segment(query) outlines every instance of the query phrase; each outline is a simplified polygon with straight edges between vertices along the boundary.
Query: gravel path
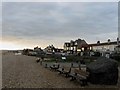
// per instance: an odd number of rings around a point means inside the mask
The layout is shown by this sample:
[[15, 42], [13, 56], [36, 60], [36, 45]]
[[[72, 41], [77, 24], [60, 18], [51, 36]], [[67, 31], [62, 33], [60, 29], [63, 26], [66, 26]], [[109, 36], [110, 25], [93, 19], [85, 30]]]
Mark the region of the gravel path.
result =
[[[28, 56], [20, 55], [8, 54], [4, 54], [2, 58], [2, 87], [5, 88], [81, 88], [80, 84], [77, 82], [72, 82], [71, 83], [70, 78], [66, 78], [63, 76], [58, 74], [57, 72], [51, 71], [50, 70], [45, 68], [38, 63], [35, 62], [35, 59], [37, 58]], [[95, 85], [91, 85], [90, 83], [90, 85], [85, 87], [85, 88], [92, 87], [96, 87]], [[98, 84], [97, 87], [98, 87], [102, 87], [100, 86]], [[109, 86], [112, 87], [117, 87], [115, 86]], [[101, 86], [103, 87], [107, 87], [105, 86]]]
[[11, 54], [9, 55], [3, 55], [2, 62], [3, 67], [2, 74], [3, 77], [2, 78], [3, 81], [1, 82], [3, 83], [2, 86], [4, 88], [76, 88], [80, 87], [80, 85], [76, 83], [72, 82], [68, 81], [70, 80], [60, 75], [59, 76], [57, 72], [53, 72], [45, 68], [39, 64], [35, 62], [35, 59], [37, 58], [26, 56], [20, 55], [16, 55], [16, 56]]

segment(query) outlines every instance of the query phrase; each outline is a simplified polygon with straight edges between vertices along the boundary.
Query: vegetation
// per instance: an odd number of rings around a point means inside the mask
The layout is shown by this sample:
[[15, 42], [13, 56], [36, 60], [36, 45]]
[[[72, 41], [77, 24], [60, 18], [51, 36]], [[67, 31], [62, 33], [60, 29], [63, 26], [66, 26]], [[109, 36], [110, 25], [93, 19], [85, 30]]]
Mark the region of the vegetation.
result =
[[78, 56], [70, 55], [72, 56], [67, 56], [66, 59], [67, 62], [72, 62], [70, 61], [75, 62], [79, 62], [80, 60], [84, 60], [86, 64], [87, 63], [88, 63], [92, 62], [98, 58], [93, 56], [92, 57], [88, 56]]
[[120, 61], [120, 53], [112, 53], [110, 56], [110, 58], [117, 60], [119, 63]]
[[67, 58], [64, 60], [62, 60], [62, 56], [60, 55], [45, 55], [44, 58], [48, 58], [50, 60], [44, 60], [47, 62], [57, 62], [55, 61], [62, 62], [78, 62], [82, 60], [84, 60], [85, 63], [89, 63], [92, 62], [97, 59], [97, 57], [91, 56], [92, 57], [88, 56], [84, 56], [72, 55], [64, 56]]
[[[63, 56], [60, 54], [48, 54], [42, 53], [44, 54], [31, 55], [29, 56], [34, 56], [37, 57], [42, 58], [45, 60], [43, 61], [50, 62], [57, 62], [55, 61], [62, 62], [78, 62], [82, 60], [86, 63], [88, 63], [92, 62], [98, 58], [99, 55], [100, 57], [100, 53], [96, 52], [95, 55], [96, 56], [85, 56], [73, 55], [69, 55]], [[23, 54], [26, 55], [30, 55], [27, 53], [31, 50], [25, 49], [27, 50], [23, 50]], [[63, 60], [62, 57], [66, 57], [67, 58]]]

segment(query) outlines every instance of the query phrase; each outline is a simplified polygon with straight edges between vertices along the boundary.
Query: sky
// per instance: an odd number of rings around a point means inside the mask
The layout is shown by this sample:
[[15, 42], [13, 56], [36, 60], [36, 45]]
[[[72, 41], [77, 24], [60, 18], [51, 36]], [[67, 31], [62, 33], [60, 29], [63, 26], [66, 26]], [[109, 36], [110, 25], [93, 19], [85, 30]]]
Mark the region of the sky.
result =
[[54, 45], [54, 46], [59, 48], [63, 48], [64, 41], [65, 42], [69, 42], [70, 40], [74, 40], [79, 39], [77, 38], [84, 39], [88, 44], [91, 43], [96, 43], [99, 39], [101, 42], [105, 42], [109, 39], [111, 39], [111, 41], [115, 41], [118, 36], [118, 3], [116, 2], [65, 2], [15, 2], [3, 2], [2, 5], [2, 44], [0, 44], [0, 48], [3, 49], [16, 49], [33, 48], [37, 46], [44, 48], [49, 45]]

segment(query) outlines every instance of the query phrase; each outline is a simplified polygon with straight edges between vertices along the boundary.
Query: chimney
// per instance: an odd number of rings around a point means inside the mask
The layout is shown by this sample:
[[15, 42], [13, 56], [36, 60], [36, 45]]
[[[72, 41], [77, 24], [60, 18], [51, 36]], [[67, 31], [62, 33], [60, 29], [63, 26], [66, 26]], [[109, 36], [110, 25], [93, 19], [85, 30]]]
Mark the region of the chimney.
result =
[[108, 45], [110, 43], [110, 39], [108, 39]]
[[117, 38], [117, 45], [119, 45], [119, 38]]
[[100, 44], [100, 41], [97, 41], [97, 44]]

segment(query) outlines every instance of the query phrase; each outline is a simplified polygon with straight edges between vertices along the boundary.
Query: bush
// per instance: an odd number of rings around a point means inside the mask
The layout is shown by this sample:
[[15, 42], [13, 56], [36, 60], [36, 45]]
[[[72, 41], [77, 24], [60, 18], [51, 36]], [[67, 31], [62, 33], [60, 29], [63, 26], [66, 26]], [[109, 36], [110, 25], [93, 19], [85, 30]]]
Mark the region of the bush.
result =
[[99, 52], [94, 52], [94, 55], [92, 56], [99, 57], [101, 56], [101, 53]]
[[70, 56], [66, 56], [66, 61], [69, 62], [76, 62], [80, 60], [80, 56], [72, 55], [68, 55]]
[[120, 62], [120, 53], [114, 53], [110, 55], [110, 58], [114, 59]]

